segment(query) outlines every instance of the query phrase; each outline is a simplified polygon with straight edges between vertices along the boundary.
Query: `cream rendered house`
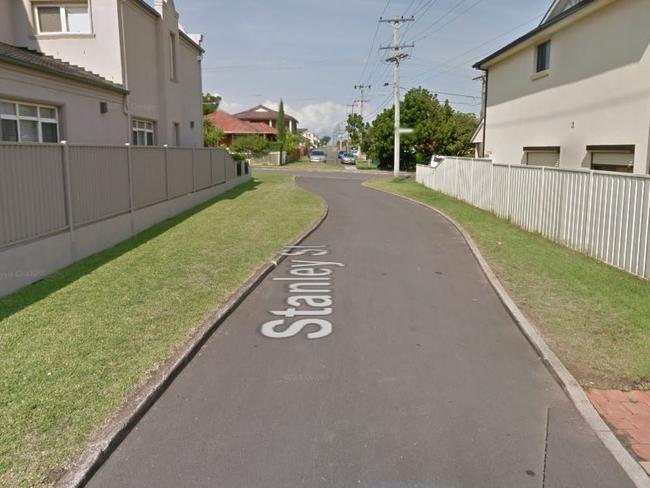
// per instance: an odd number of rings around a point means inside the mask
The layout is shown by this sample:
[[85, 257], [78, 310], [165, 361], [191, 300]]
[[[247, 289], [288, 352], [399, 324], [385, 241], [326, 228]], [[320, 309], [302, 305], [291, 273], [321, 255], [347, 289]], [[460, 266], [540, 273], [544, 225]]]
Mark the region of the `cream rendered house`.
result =
[[644, 174], [649, 173], [650, 102], [650, 0], [555, 0], [539, 27], [474, 65], [484, 71], [487, 78], [483, 134], [476, 134], [475, 143], [484, 144], [484, 155], [502, 163], [553, 166]]
[[105, 87], [85, 85], [81, 91], [68, 80], [62, 80], [50, 75], [39, 78], [33, 66], [20, 67], [9, 62], [0, 73], [0, 101], [18, 108], [42, 106], [59, 121], [58, 139], [74, 143], [160, 145], [199, 147], [203, 145], [202, 120], [201, 36], [188, 34], [179, 26], [179, 17], [172, 0], [156, 0], [152, 6], [142, 0], [7, 0], [0, 4], [0, 42], [16, 48], [27, 48], [25, 56], [41, 53], [47, 56], [49, 64], [68, 63], [77, 71], [92, 74], [106, 81], [106, 86], [119, 88], [107, 95]]

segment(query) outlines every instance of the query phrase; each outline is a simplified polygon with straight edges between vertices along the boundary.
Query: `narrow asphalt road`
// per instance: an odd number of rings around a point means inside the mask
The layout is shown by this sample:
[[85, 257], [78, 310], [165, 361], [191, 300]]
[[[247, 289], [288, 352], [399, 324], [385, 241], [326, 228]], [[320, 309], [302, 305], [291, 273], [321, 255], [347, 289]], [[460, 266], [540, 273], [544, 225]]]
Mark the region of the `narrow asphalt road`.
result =
[[297, 179], [300, 185], [323, 196], [331, 206], [328, 219], [303, 245], [318, 246], [285, 260], [226, 321], [88, 484], [92, 487], [343, 488], [629, 488], [633, 486], [611, 455], [592, 433], [517, 328], [491, 288], [459, 233], [446, 221], [426, 209], [361, 186], [359, 179], [338, 175], [313, 175]]

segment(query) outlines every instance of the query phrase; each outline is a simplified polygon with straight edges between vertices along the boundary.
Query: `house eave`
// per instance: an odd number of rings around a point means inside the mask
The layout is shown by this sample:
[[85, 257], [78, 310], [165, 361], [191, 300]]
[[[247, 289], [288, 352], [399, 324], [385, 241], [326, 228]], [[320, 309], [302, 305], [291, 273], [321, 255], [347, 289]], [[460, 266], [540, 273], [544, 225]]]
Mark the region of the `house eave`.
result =
[[77, 76], [71, 73], [65, 73], [42, 66], [36, 65], [11, 58], [0, 56], [0, 62], [6, 63], [51, 75], [57, 77], [73, 80], [81, 83], [120, 93], [121, 94], [129, 94], [130, 91], [118, 85], [107, 82], [105, 83], [86, 78], [82, 76]]
[[588, 15], [605, 6], [612, 3], [617, 0], [585, 0], [571, 8], [542, 24], [495, 52], [483, 59], [473, 65], [474, 68], [485, 71], [489, 67], [514, 54], [532, 45], [537, 41], [574, 23]]

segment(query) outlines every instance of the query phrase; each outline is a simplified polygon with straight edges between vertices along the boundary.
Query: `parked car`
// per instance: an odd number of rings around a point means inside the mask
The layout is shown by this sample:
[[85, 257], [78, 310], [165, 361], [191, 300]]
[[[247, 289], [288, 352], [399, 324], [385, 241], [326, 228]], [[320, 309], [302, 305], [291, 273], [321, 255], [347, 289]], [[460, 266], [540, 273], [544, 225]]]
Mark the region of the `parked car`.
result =
[[357, 159], [355, 155], [350, 152], [344, 152], [339, 154], [339, 161], [343, 164], [356, 164]]
[[326, 162], [327, 160], [327, 156], [325, 152], [321, 150], [312, 150], [310, 153], [309, 157], [309, 161], [312, 162]]
[[358, 148], [352, 148], [349, 152], [353, 154], [358, 160], [360, 156], [360, 149]]
[[337, 159], [340, 160], [341, 160], [343, 156], [346, 152], [347, 151], [339, 151], [337, 155]]

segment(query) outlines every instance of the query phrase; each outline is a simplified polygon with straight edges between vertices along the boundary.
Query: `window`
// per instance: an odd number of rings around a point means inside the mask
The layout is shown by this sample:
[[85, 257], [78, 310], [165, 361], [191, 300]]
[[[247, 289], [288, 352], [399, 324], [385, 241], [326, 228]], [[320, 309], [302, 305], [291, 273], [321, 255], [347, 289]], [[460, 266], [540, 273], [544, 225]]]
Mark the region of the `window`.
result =
[[551, 40], [537, 46], [537, 63], [536, 70], [538, 73], [550, 69], [551, 55]]
[[59, 142], [59, 134], [58, 109], [54, 107], [42, 106], [18, 103], [10, 101], [0, 100], [0, 141], [20, 142], [55, 143]]
[[170, 79], [176, 82], [177, 78], [177, 74], [176, 47], [176, 39], [174, 34], [170, 34]]
[[35, 7], [35, 16], [38, 34], [59, 34], [63, 33], [78, 34], [86, 34], [91, 33], [90, 18], [89, 10], [87, 4], [67, 4], [63, 5], [39, 5]]
[[135, 119], [133, 119], [132, 123], [133, 145], [148, 146], [154, 146], [154, 123], [150, 121]]
[[174, 145], [176, 146], [180, 146], [180, 124], [175, 122], [173, 125], [174, 135]]
[[561, 148], [556, 146], [534, 146], [530, 147], [524, 147], [525, 159], [526, 164], [530, 166], [558, 167], [560, 162], [560, 154]]
[[587, 146], [587, 150], [590, 155], [591, 163], [591, 169], [599, 171], [605, 171], [623, 173], [633, 173], [635, 156], [635, 145], [601, 145], [599, 146]]

